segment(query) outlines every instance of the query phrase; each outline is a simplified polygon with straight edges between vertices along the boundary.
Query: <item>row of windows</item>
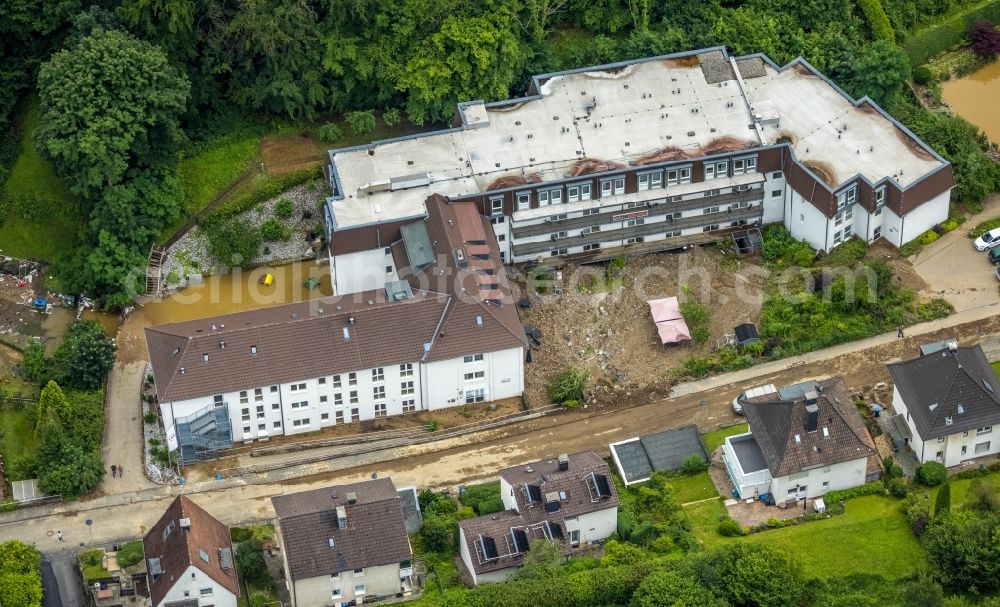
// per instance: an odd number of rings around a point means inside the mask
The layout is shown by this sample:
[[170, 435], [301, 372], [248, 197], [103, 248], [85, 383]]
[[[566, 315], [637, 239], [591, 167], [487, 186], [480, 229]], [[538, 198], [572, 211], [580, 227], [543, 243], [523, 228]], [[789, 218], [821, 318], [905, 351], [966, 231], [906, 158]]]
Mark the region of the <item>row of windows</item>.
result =
[[[601, 250], [601, 243], [592, 243], [583, 245], [583, 252], [593, 252]], [[637, 236], [627, 238], [623, 241], [625, 245], [645, 242], [645, 236]], [[550, 250], [549, 255], [553, 257], [564, 256], [568, 254], [568, 248], [559, 248]], [[727, 223], [727, 227], [747, 226], [748, 222], [745, 218]], [[676, 237], [682, 235], [682, 230], [668, 230], [663, 233], [666, 238]], [[702, 231], [707, 232], [721, 229], [721, 224], [710, 224], [702, 227]]]

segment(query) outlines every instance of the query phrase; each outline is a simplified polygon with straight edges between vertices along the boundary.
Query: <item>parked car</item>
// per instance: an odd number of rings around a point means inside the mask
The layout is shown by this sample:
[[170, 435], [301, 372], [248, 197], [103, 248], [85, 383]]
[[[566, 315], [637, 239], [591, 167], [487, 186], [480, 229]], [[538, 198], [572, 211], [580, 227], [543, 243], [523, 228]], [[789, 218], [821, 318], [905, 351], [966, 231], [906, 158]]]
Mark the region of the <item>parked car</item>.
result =
[[995, 228], [983, 234], [974, 241], [975, 248], [979, 251], [984, 251], [1000, 245], [1000, 228]]
[[732, 408], [734, 412], [739, 415], [743, 415], [742, 403], [746, 401], [747, 399], [778, 392], [777, 388], [771, 384], [764, 385], [749, 389], [739, 394], [732, 402]]
[[988, 259], [992, 264], [996, 265], [1000, 265], [1000, 247], [995, 247], [990, 249], [988, 253]]

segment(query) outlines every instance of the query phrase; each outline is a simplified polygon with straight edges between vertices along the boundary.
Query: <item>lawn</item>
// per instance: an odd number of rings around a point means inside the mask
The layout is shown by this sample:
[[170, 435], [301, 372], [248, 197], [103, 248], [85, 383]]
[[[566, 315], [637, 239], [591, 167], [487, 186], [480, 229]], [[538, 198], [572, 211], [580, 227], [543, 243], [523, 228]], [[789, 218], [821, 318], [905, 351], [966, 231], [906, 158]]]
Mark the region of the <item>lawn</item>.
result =
[[118, 565], [123, 568], [130, 567], [140, 562], [144, 557], [144, 549], [142, 540], [134, 540], [121, 546], [117, 554]]
[[200, 211], [242, 175], [247, 172], [258, 158], [259, 153], [260, 137], [255, 135], [219, 139], [201, 151], [180, 161], [178, 169], [184, 188], [184, 212], [188, 215], [194, 215]]
[[30, 454], [35, 453], [38, 447], [38, 441], [33, 429], [25, 413], [19, 410], [11, 409], [0, 409], [0, 426], [3, 430], [0, 436], [0, 452], [8, 466], [13, 462], [16, 457], [25, 453]]
[[995, 362], [991, 363], [991, 365], [995, 373], [997, 374], [998, 378], [1000, 378], [1000, 361]]
[[84, 578], [86, 582], [103, 579], [111, 577], [111, 574], [103, 567], [103, 558], [104, 552], [101, 548], [84, 552], [79, 557]]
[[[79, 217], [76, 198], [70, 193], [64, 181], [56, 176], [50, 163], [43, 159], [34, 148], [32, 138], [38, 123], [38, 99], [32, 99], [28, 104], [23, 117], [21, 150], [2, 192], [3, 201], [0, 208], [10, 208], [6, 217], [0, 217], [0, 247], [6, 255], [48, 261], [52, 261], [73, 250], [82, 221]], [[22, 206], [31, 218], [26, 218], [16, 209]]]
[[748, 425], [745, 421], [729, 426], [723, 427], [713, 431], [702, 434], [702, 440], [709, 455], [717, 448], [722, 445], [727, 437], [742, 434], [748, 432]]
[[698, 501], [714, 497], [718, 497], [718, 493], [708, 472], [706, 471], [694, 475], [672, 474], [668, 476], [667, 482], [672, 486], [676, 493], [678, 501], [682, 504]]
[[801, 563], [807, 576], [826, 577], [832, 574], [841, 575], [870, 572], [879, 573], [889, 578], [905, 576], [926, 563], [924, 551], [908, 526], [900, 511], [900, 499], [880, 496], [866, 496], [847, 501], [847, 511], [842, 515], [785, 528], [765, 531], [741, 538], [726, 538], [717, 533], [718, 516], [726, 510], [721, 502], [708, 502], [689, 508], [696, 535], [705, 547], [710, 549], [727, 542], [736, 541], [762, 542], [785, 550]]

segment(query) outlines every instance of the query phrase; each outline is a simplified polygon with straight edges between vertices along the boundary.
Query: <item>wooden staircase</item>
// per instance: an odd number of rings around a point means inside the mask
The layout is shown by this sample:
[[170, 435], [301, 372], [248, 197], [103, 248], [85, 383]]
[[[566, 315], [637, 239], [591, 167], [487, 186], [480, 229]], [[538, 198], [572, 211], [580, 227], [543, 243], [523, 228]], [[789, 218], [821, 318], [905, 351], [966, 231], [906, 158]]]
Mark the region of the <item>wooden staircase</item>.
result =
[[144, 295], [151, 297], [157, 297], [160, 293], [162, 281], [162, 274], [161, 267], [166, 254], [164, 249], [153, 247], [150, 252], [147, 265], [145, 281], [145, 291]]

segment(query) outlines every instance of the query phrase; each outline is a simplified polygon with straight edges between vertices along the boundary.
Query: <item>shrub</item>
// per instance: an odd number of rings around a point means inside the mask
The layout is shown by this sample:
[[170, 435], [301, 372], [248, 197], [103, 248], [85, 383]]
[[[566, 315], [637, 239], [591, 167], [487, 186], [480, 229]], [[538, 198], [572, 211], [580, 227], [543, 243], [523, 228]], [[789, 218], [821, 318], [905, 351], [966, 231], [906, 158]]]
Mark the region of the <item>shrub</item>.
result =
[[889, 20], [882, 6], [880, 0], [859, 0], [858, 4], [870, 26], [874, 40], [886, 40], [890, 42], [895, 42], [895, 34]]
[[905, 479], [901, 478], [891, 478], [889, 481], [887, 486], [890, 494], [895, 497], [900, 498], [904, 498], [909, 492], [909, 486]]
[[127, 543], [121, 546], [117, 554], [118, 565], [123, 568], [130, 567], [140, 562], [144, 557], [143, 541], [139, 540], [135, 540]]
[[579, 401], [583, 400], [585, 387], [589, 374], [587, 370], [579, 367], [568, 367], [550, 380], [547, 387], [547, 394], [552, 403], [559, 404], [574, 400]]
[[433, 432], [438, 430], [440, 426], [439, 421], [435, 419], [431, 419], [426, 422], [425, 426], [425, 430], [429, 432]]
[[682, 472], [687, 475], [694, 475], [702, 472], [708, 469], [708, 463], [705, 458], [699, 455], [692, 455], [684, 460], [682, 464]]
[[375, 129], [376, 121], [373, 111], [356, 111], [348, 113], [345, 117], [345, 121], [354, 132], [360, 135], [371, 133]]
[[400, 111], [396, 108], [388, 108], [383, 112], [382, 117], [383, 121], [386, 125], [390, 127], [394, 126], [400, 122], [401, 118]]
[[935, 517], [938, 517], [949, 513], [951, 508], [951, 497], [950, 484], [946, 481], [940, 488], [936, 497], [934, 513]]
[[254, 228], [247, 220], [237, 217], [226, 220], [209, 222], [204, 228], [208, 240], [209, 250], [216, 262], [224, 266], [241, 267], [247, 267], [252, 264], [260, 248], [261, 242], [261, 231]]
[[[489, 513], [483, 511], [483, 504], [491, 502], [495, 500], [500, 501], [500, 482], [491, 482], [477, 485], [467, 486], [461, 493], [460, 500], [463, 505], [471, 507], [477, 513], [481, 515]], [[498, 510], [492, 510], [489, 512], [494, 512]], [[503, 510], [502, 503], [500, 509]]]
[[764, 241], [762, 247], [762, 254], [766, 262], [778, 267], [784, 267], [795, 266], [808, 267], [812, 266], [815, 258], [815, 253], [808, 243], [794, 239], [789, 230], [782, 225], [777, 224], [768, 228], [764, 234]]
[[939, 239], [939, 235], [934, 230], [929, 230], [919, 235], [917, 240], [921, 245], [925, 246], [930, 244], [934, 242]]
[[929, 67], [922, 65], [913, 69], [912, 72], [913, 81], [919, 85], [925, 86], [933, 80], [933, 74]]
[[1000, 53], [1000, 32], [994, 24], [988, 21], [980, 21], [973, 24], [969, 31], [970, 46], [977, 55], [990, 58], [994, 57]]
[[158, 419], [157, 413], [153, 412], [148, 412], [143, 417], [145, 424], [156, 424]]
[[940, 225], [941, 230], [945, 233], [951, 232], [957, 228], [960, 224], [960, 219], [956, 217], [950, 217]]
[[836, 490], [828, 492], [825, 496], [826, 503], [832, 503], [868, 495], [884, 495], [885, 491], [884, 483], [880, 480], [869, 483], [842, 490]]
[[884, 473], [883, 478], [887, 480], [895, 479], [901, 477], [903, 474], [903, 470], [892, 455], [890, 455], [883, 458], [883, 462]]
[[333, 142], [339, 140], [343, 135], [343, 131], [339, 125], [331, 122], [323, 125], [317, 129], [316, 134], [321, 141], [328, 142]]
[[905, 518], [916, 536], [921, 536], [924, 532], [930, 519], [929, 502], [911, 492], [904, 499], [901, 507]]
[[291, 229], [287, 227], [277, 219], [272, 217], [266, 220], [260, 227], [260, 234], [263, 239], [267, 241], [286, 241], [290, 239], [291, 235]]
[[947, 471], [944, 465], [939, 462], [934, 461], [927, 462], [919, 466], [916, 472], [916, 481], [922, 485], [929, 487], [933, 487], [939, 485], [947, 479]]
[[720, 535], [727, 537], [735, 537], [743, 535], [743, 530], [739, 524], [733, 519], [728, 517], [719, 523], [717, 530]]
[[689, 328], [692, 340], [699, 345], [706, 343], [710, 337], [710, 313], [708, 308], [700, 302], [696, 301], [691, 298], [691, 289], [686, 285], [682, 285], [682, 291], [685, 296], [685, 301], [679, 305], [679, 310]]
[[970, 230], [969, 237], [973, 239], [977, 238], [986, 232], [998, 227], [1000, 227], [1000, 217], [993, 218], [980, 223]]
[[290, 198], [283, 197], [275, 204], [274, 212], [277, 217], [284, 219], [290, 219], [294, 211], [294, 204]]

